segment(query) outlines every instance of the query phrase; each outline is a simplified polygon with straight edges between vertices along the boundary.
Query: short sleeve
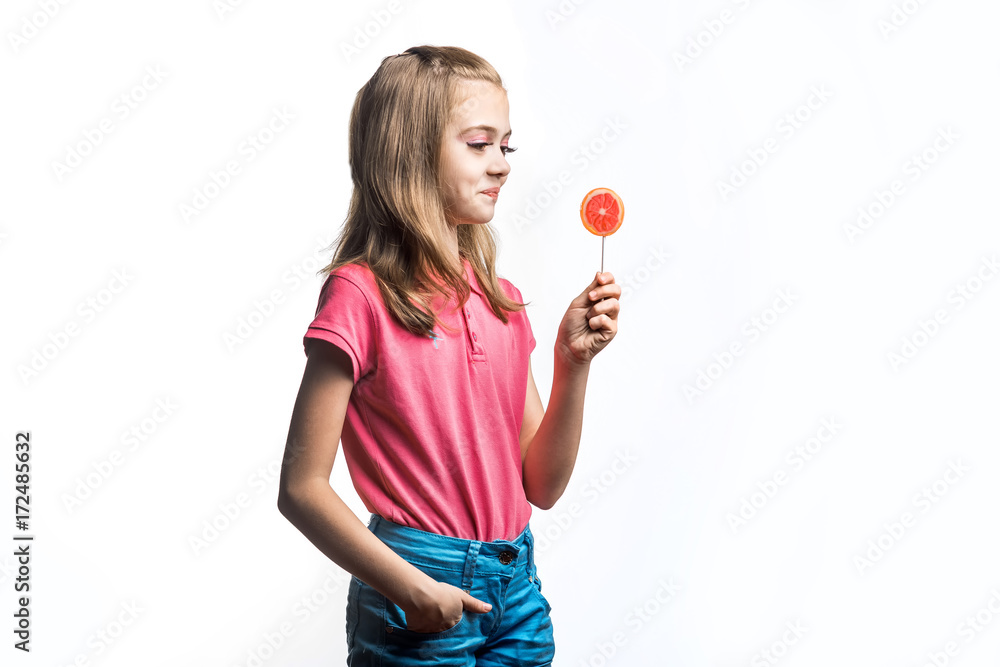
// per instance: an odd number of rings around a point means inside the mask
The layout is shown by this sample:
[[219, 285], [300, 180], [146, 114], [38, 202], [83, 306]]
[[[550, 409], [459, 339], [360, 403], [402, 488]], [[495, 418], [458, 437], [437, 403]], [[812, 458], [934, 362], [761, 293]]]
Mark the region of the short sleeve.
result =
[[329, 342], [346, 352], [351, 357], [354, 382], [373, 371], [376, 365], [376, 322], [370, 302], [363, 289], [352, 278], [330, 273], [321, 290], [314, 319], [310, 324], [303, 338], [304, 351], [309, 338], [321, 339]]
[[527, 332], [529, 338], [528, 349], [529, 354], [533, 351], [536, 345], [536, 343], [526, 312], [525, 314], [525, 324]]
[[[520, 317], [523, 323], [524, 331], [528, 355], [532, 352], [536, 345], [536, 341], [534, 337], [526, 309], [516, 312], [510, 314], [512, 318]], [[525, 302], [519, 289], [506, 279], [501, 280], [508, 288], [507, 292], [509, 297], [517, 300], [520, 304]]]

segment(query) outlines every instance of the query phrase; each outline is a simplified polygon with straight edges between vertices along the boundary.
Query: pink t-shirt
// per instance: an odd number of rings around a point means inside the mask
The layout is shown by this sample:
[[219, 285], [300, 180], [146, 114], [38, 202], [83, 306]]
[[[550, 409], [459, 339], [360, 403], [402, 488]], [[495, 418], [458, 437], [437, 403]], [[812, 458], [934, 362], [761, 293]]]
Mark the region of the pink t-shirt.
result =
[[[536, 343], [525, 311], [511, 312], [507, 326], [493, 314], [467, 260], [463, 260], [471, 292], [463, 309], [451, 310], [458, 303], [454, 296], [438, 316], [454, 329], [452, 333], [437, 325], [433, 337], [414, 334], [398, 324], [384, 305], [374, 277], [364, 263], [344, 266], [329, 275], [322, 288], [315, 317], [303, 339], [321, 338], [346, 351], [352, 359], [354, 382], [340, 442], [355, 487], [367, 509], [393, 522], [444, 535], [483, 541], [515, 538], [527, 525], [531, 512], [523, 486], [519, 435], [524, 412], [529, 356]], [[502, 277], [498, 281], [509, 297], [523, 301], [520, 291]]]

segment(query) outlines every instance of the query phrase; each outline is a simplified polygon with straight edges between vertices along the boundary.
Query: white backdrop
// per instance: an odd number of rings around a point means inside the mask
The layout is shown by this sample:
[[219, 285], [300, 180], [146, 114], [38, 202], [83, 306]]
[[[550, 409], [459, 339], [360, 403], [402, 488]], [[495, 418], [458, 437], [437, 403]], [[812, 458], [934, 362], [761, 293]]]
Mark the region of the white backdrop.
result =
[[[317, 304], [320, 268], [348, 204], [347, 123], [355, 93], [385, 56], [424, 43], [464, 46], [490, 60], [508, 85], [516, 156], [493, 222], [501, 238], [499, 272], [523, 290], [536, 339], [533, 367], [543, 402], [548, 403], [556, 327], [570, 300], [586, 287], [600, 263], [600, 242], [579, 224], [579, 200], [594, 186], [615, 188], [627, 205], [624, 226], [607, 241], [605, 265], [624, 287], [619, 336], [592, 364], [580, 455], [571, 484], [556, 507], [532, 514], [544, 591], [553, 606], [558, 665], [961, 665], [993, 665], [1000, 654], [1000, 492], [997, 438], [1000, 235], [997, 230], [999, 6], [994, 2], [721, 0], [709, 3], [563, 2], [172, 2], [14, 0], [3, 5], [0, 266], [3, 311], [2, 482], [13, 502], [16, 433], [32, 433], [30, 529], [17, 531], [9, 501], [0, 560], [5, 665], [330, 665], [344, 663], [345, 576], [276, 511], [277, 471], [304, 362], [301, 338]], [[17, 535], [31, 534], [31, 654], [13, 649]], [[368, 519], [339, 456], [331, 482], [363, 519]]]

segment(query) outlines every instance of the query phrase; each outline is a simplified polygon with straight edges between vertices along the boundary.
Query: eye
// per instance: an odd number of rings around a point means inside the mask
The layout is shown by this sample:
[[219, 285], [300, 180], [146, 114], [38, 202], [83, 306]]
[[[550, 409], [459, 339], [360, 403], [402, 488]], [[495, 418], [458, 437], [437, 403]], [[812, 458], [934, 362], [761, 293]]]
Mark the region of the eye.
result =
[[[493, 144], [489, 142], [467, 142], [467, 145], [475, 150], [482, 152], [487, 146], [492, 146]], [[501, 146], [501, 152], [505, 155], [515, 152], [518, 148], [502, 145]]]

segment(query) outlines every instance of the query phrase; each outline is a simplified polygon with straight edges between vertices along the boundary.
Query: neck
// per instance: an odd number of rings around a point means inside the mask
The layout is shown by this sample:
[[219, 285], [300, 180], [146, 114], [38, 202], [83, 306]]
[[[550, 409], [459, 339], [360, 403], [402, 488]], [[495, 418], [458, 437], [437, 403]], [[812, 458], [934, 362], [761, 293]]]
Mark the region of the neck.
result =
[[459, 251], [457, 225], [453, 223], [449, 222], [446, 227], [445, 239], [447, 246], [448, 254], [452, 259], [458, 271], [462, 271], [462, 264]]

